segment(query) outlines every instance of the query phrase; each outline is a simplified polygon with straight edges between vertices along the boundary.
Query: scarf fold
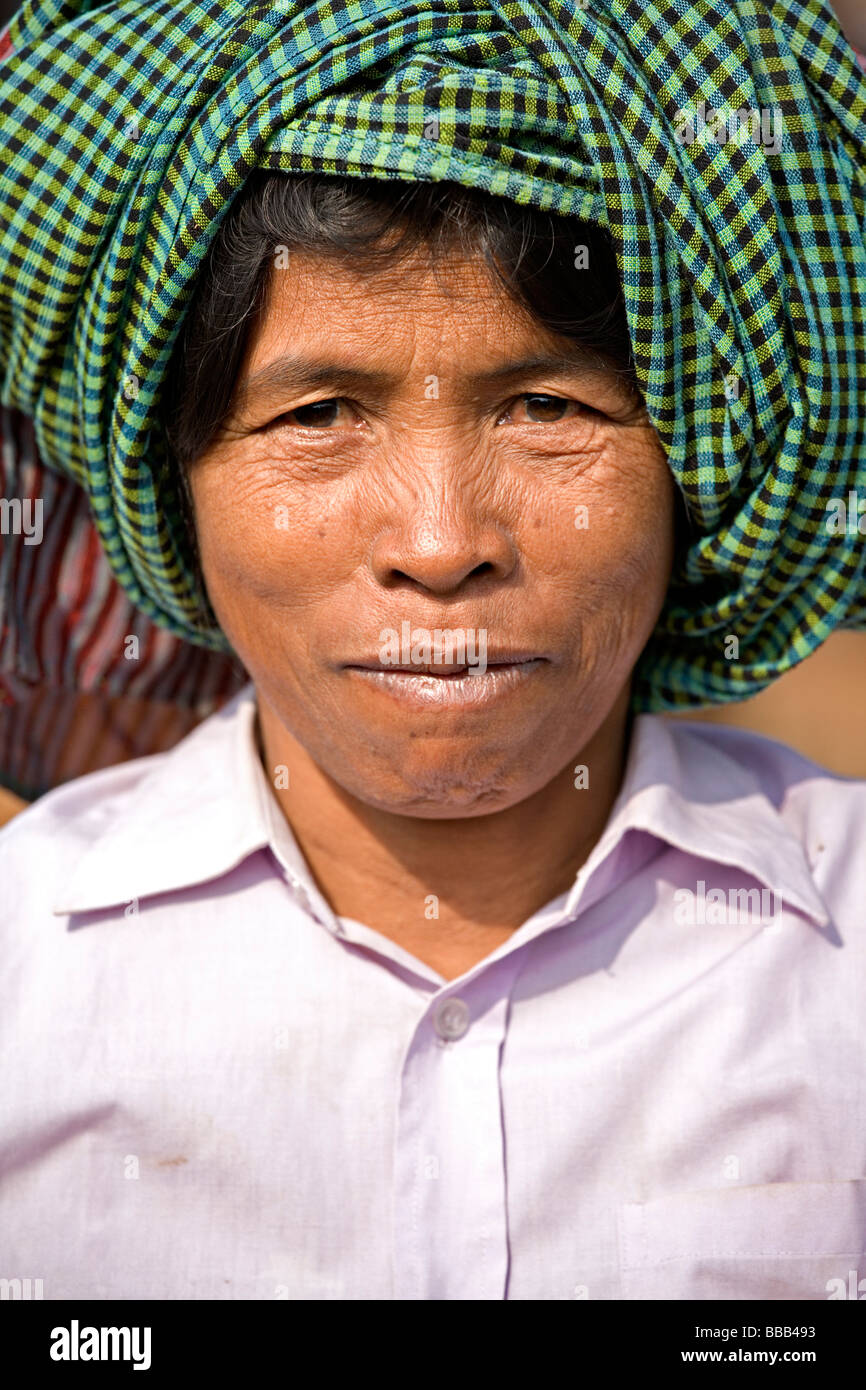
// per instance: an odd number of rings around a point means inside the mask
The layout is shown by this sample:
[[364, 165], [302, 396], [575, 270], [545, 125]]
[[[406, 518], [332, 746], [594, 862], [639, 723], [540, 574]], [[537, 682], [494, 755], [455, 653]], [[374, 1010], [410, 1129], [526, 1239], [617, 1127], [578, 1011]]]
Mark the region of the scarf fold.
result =
[[118, 3], [50, 0], [22, 6], [0, 51], [0, 402], [32, 417], [41, 458], [85, 487], [108, 562], [133, 604], [169, 632], [217, 652], [229, 649], [197, 587], [182, 518], [177, 477], [156, 429], [165, 371], [199, 267], [236, 192], [255, 168], [404, 180], [447, 180], [607, 226], [617, 248], [638, 382], [690, 516], [692, 533], [634, 681], [634, 705], [643, 711], [722, 702], [755, 693], [814, 650], [835, 628], [866, 624], [866, 79], [824, 0], [589, 0], [585, 6], [546, 0], [419, 0], [322, 0], [318, 3]]

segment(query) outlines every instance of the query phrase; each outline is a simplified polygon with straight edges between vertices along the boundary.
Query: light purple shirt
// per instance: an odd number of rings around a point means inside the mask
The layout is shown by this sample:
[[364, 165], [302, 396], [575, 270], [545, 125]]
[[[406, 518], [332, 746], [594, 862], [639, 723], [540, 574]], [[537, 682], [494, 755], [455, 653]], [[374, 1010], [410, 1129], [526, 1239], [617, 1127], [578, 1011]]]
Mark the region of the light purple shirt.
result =
[[866, 1295], [866, 783], [836, 778], [775, 742], [728, 728], [637, 717], [623, 787], [603, 834], [569, 891], [540, 909], [484, 960], [451, 982], [370, 927], [334, 915], [314, 881], [254, 751], [254, 696], [249, 688], [170, 752], [74, 780], [43, 798], [0, 833], [0, 1086], [0, 1279], [41, 1279], [44, 1299], [821, 1299]]

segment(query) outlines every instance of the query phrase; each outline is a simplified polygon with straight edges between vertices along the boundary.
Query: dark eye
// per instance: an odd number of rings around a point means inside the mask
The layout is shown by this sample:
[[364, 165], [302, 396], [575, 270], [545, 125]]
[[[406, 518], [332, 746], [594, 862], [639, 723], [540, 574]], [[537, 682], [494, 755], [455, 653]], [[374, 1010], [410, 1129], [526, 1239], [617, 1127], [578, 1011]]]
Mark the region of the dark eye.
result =
[[286, 418], [293, 418], [295, 422], [303, 427], [327, 427], [335, 424], [339, 414], [340, 402], [337, 398], [313, 402], [299, 407], [288, 413]]
[[538, 394], [527, 394], [522, 397], [529, 418], [537, 422], [551, 423], [562, 419], [567, 411], [570, 404], [568, 400], [550, 395]]

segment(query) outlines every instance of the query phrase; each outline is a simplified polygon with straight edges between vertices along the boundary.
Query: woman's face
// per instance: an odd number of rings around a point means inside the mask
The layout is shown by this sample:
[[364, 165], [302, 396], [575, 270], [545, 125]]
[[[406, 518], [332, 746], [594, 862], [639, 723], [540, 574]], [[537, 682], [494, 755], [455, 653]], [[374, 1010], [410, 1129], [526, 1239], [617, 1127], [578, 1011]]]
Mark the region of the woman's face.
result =
[[364, 802], [390, 812], [428, 818], [472, 816], [506, 808], [539, 791], [569, 764], [626, 700], [631, 672], [662, 607], [672, 563], [674, 490], [662, 448], [639, 403], [613, 374], [581, 359], [573, 344], [544, 330], [473, 260], [452, 260], [432, 271], [425, 254], [379, 274], [299, 254], [273, 276], [269, 302], [249, 351], [229, 425], [190, 473], [203, 573], [217, 618], [270, 710], [330, 779]]

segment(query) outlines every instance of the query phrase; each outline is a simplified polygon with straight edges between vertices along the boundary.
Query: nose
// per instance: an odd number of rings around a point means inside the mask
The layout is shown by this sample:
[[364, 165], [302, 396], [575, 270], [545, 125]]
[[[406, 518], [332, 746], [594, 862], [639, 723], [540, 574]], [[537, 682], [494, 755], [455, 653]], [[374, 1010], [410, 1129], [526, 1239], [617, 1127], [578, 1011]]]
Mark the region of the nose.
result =
[[372, 547], [371, 566], [376, 579], [384, 587], [393, 588], [407, 584], [437, 595], [454, 593], [475, 580], [505, 580], [518, 564], [516, 546], [506, 527], [490, 518], [476, 514], [470, 500], [435, 498], [428, 495], [406, 502], [405, 515], [396, 520], [392, 512], [388, 525], [377, 536]]

